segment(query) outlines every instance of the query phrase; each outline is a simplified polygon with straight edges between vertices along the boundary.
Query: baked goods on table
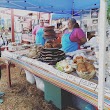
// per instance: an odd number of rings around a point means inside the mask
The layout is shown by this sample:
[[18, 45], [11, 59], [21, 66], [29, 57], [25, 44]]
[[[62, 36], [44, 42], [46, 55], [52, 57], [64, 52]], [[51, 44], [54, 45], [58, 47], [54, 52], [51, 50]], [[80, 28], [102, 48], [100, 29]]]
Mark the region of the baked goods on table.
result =
[[71, 74], [73, 74], [73, 71], [76, 71], [77, 75], [82, 78], [89, 80], [95, 76], [96, 70], [93, 64], [86, 58], [82, 56], [77, 56], [73, 59], [72, 59], [69, 57], [64, 60], [63, 60], [59, 62], [58, 61], [56, 65], [56, 69], [57, 69], [64, 72]]
[[54, 26], [48, 26], [44, 27], [44, 38], [47, 39], [56, 39], [56, 34], [54, 30]]
[[46, 49], [51, 48], [61, 48], [61, 44], [59, 43], [54, 40], [49, 40], [45, 43], [44, 48], [48, 48]]
[[81, 56], [76, 57], [73, 61], [73, 62], [77, 64], [77, 68], [76, 71], [79, 76], [80, 77], [88, 80], [94, 77], [95, 73], [95, 68], [93, 64], [91, 64], [91, 62], [87, 59]]
[[34, 46], [30, 49], [28, 55], [27, 53], [27, 57], [32, 58], [39, 58], [41, 54], [41, 52], [43, 48], [44, 47], [40, 45], [36, 45]]
[[82, 63], [78, 63], [77, 67], [77, 71], [80, 72], [87, 72], [87, 69], [85, 64], [84, 63], [83, 61]]

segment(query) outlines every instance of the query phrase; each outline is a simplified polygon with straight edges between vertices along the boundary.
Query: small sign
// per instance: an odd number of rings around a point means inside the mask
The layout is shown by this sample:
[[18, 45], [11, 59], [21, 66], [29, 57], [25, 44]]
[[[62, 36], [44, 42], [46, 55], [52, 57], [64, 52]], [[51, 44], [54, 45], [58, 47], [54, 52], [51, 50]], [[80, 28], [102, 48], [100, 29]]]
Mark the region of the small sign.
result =
[[75, 77], [73, 81], [74, 83], [79, 84], [82, 78], [81, 78], [74, 76]]
[[48, 71], [53, 72], [54, 72], [55, 69], [50, 65], [48, 65]]
[[84, 79], [82, 79], [80, 83], [80, 85], [88, 88], [94, 90], [96, 89], [97, 85], [96, 83], [91, 82]]
[[57, 75], [58, 76], [61, 78], [66, 79], [67, 78], [67, 74], [65, 73], [58, 72]]
[[74, 76], [70, 74], [67, 75], [67, 80], [70, 81], [74, 82], [75, 76]]

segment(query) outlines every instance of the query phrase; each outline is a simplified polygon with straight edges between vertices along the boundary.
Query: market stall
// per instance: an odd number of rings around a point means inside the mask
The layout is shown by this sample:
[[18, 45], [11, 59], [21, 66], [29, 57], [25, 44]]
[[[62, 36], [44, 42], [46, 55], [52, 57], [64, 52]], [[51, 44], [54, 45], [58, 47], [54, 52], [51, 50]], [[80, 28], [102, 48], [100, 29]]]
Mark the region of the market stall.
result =
[[[53, 84], [57, 85], [59, 87], [65, 89], [66, 87], [66, 90], [82, 98], [92, 104], [96, 106], [97, 106], [97, 93], [99, 92], [98, 96], [99, 96], [98, 104], [98, 108], [101, 110], [104, 108], [104, 103], [102, 102], [105, 102], [105, 107], [109, 109], [109, 95], [105, 96], [105, 101], [104, 98], [104, 87], [105, 69], [105, 32], [106, 11], [106, 2], [102, 0], [101, 0], [100, 11], [100, 12], [105, 14], [102, 16], [100, 15], [100, 19], [104, 20], [103, 21], [102, 25], [100, 28], [99, 34], [100, 38], [99, 57], [99, 79], [99, 90], [97, 87], [97, 83], [92, 82], [92, 88], [89, 84], [90, 82], [73, 75], [72, 76], [68, 75], [63, 72], [60, 72], [54, 68], [44, 63], [42, 63], [38, 61], [37, 60], [34, 66], [36, 67], [33, 67], [32, 65], [33, 59], [30, 60], [30, 59], [23, 57], [19, 58], [18, 56], [16, 56], [17, 54], [13, 56], [11, 52], [10, 57], [5, 56], [5, 59], [11, 62], [18, 64], [24, 68], [28, 70], [34, 74], [37, 75], [42, 78], [49, 81], [50, 82]], [[46, 4], [44, 6], [44, 1], [41, 3], [41, 1], [36, 1], [34, 0], [31, 2], [32, 1], [28, 1], [24, 0], [26, 1], [16, 2], [15, 0], [14, 4], [12, 1], [1, 1], [2, 7], [11, 7], [12, 3], [15, 6], [11, 8], [20, 8], [15, 5], [20, 6], [21, 9], [36, 11], [54, 12], [59, 13], [73, 13], [73, 9], [75, 11], [84, 9], [99, 8], [99, 0], [93, 0], [90, 2], [86, 1], [88, 0], [83, 1], [84, 2], [83, 6], [80, 2], [82, 2], [79, 0], [72, 1], [67, 4], [65, 0], [63, 7], [60, 5], [59, 1], [50, 2], [50, 4], [48, 4], [45, 0]], [[38, 4], [43, 4], [43, 6], [41, 6], [36, 9], [37, 6], [33, 5], [37, 2], [38, 2]], [[24, 5], [22, 7], [23, 2], [24, 3], [26, 4], [25, 8]], [[30, 8], [30, 6], [34, 6], [34, 8]], [[45, 75], [45, 77], [44, 78], [42, 74], [46, 74]], [[106, 93], [109, 93], [108, 90], [109, 92], [108, 88]], [[39, 69], [39, 73], [38, 74], [37, 72]], [[49, 8], [47, 10], [47, 7], [51, 7]], [[71, 11], [71, 7], [73, 7], [73, 8]], [[89, 89], [88, 87], [87, 85], [89, 85]], [[23, 62], [26, 61], [27, 63]], [[36, 70], [35, 68], [37, 68], [37, 71]], [[40, 72], [41, 74], [39, 75]], [[78, 82], [75, 81], [80, 81]], [[18, 59], [16, 58], [18, 57]], [[54, 74], [53, 72], [54, 70]], [[101, 77], [101, 81], [100, 79]], [[103, 85], [103, 89], [102, 87]], [[50, 6], [51, 5], [53, 6]], [[54, 7], [56, 8], [53, 8]], [[101, 8], [102, 7], [104, 8]], [[103, 27], [105, 28], [102, 28]], [[25, 65], [27, 66], [24, 66]], [[36, 71], [33, 71], [34, 70]], [[46, 70], [46, 73], [45, 72]], [[47, 76], [47, 79], [46, 78]], [[78, 80], [75, 80], [76, 79]]]
[[[29, 50], [23, 50], [21, 51], [11, 52], [5, 51], [2, 53], [3, 57], [4, 60], [10, 62], [8, 63], [13, 63], [18, 66], [23, 68], [29, 71], [33, 74], [53, 84], [56, 86], [61, 88], [76, 95], [76, 96], [80, 97], [90, 103], [94, 105], [95, 106], [97, 106], [98, 95], [98, 89], [97, 80], [94, 80], [88, 81], [84, 79], [80, 78], [75, 74], [77, 73], [72, 74], [68, 74], [55, 69], [54, 67], [45, 63], [39, 61], [35, 59], [27, 58], [29, 57], [21, 56], [29, 52]], [[109, 108], [110, 106], [110, 100], [109, 102], [110, 96], [110, 92], [109, 88], [106, 88], [105, 91], [105, 104], [106, 108]], [[12, 83], [9, 80], [10, 84]]]

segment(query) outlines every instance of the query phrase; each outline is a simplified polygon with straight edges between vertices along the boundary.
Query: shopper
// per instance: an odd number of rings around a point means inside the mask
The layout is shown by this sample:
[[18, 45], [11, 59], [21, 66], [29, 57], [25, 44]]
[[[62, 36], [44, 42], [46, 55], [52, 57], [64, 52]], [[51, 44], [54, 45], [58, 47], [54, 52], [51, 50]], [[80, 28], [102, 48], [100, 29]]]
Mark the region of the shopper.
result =
[[40, 21], [39, 25], [35, 26], [35, 27], [32, 32], [32, 33], [35, 39], [35, 43], [38, 44], [44, 45], [45, 44], [45, 40], [43, 36], [44, 32], [43, 30], [44, 26], [44, 19], [40, 19]]
[[68, 20], [68, 28], [64, 33], [61, 40], [62, 46], [62, 50], [66, 52], [71, 52], [79, 49], [80, 47], [80, 45], [84, 44], [87, 40], [86, 41], [86, 36], [83, 31], [79, 26], [79, 25], [74, 18], [72, 18]]
[[[0, 99], [0, 103], [3, 103], [3, 99], [1, 99], [1, 98], [4, 94], [4, 92], [0, 92]], [[0, 39], [0, 50], [2, 45], [3, 45], [3, 40], [1, 36]], [[1, 78], [1, 64], [0, 66], [0, 80]], [[1, 56], [1, 50], [0, 52], [0, 58]]]

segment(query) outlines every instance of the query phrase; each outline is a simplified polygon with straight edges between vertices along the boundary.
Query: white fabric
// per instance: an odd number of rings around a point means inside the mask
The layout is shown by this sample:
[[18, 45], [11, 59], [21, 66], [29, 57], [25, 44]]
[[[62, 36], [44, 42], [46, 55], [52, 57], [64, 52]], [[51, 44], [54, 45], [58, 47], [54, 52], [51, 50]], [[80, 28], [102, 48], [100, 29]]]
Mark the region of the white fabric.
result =
[[32, 75], [29, 71], [25, 70], [26, 76], [27, 81], [32, 84], [36, 83], [35, 82], [35, 79], [33, 75], [33, 73]]
[[36, 87], [42, 91], [44, 92], [44, 83], [42, 79], [34, 75], [34, 77], [36, 81]]

